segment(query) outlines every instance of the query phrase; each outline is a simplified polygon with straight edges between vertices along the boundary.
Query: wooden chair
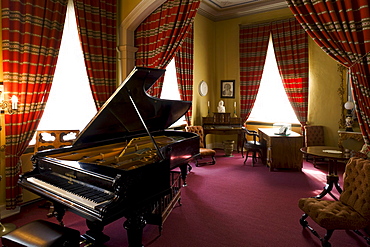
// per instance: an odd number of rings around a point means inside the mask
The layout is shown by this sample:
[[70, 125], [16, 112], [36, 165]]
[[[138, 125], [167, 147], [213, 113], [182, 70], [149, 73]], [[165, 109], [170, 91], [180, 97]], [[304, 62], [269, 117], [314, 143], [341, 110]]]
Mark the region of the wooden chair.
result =
[[[316, 125], [305, 125], [304, 127], [305, 141], [305, 145], [306, 147], [313, 146], [325, 146], [324, 126]], [[312, 159], [314, 167], [316, 167], [316, 161], [315, 157], [312, 157]], [[310, 158], [309, 155], [306, 155], [306, 160], [307, 162]]]
[[[347, 230], [353, 230], [359, 235], [365, 238], [369, 246], [370, 244], [370, 238], [362, 234], [359, 230], [363, 229], [366, 227], [370, 226], [370, 160], [366, 160], [358, 157], [353, 157], [348, 162], [345, 169], [345, 173], [343, 185], [343, 190], [340, 196], [339, 200], [330, 201], [313, 198], [301, 198], [299, 201], [299, 207], [304, 213], [300, 220], [300, 224], [305, 228], [306, 227], [317, 237], [320, 239], [323, 247], [327, 247], [331, 246], [329, 240], [333, 232], [338, 229]], [[326, 229], [326, 234], [322, 239], [319, 235], [311, 226], [310, 227], [305, 219], [309, 217], [320, 226]]]
[[[214, 165], [216, 162], [215, 157], [216, 153], [213, 149], [209, 149], [204, 146], [204, 131], [202, 126], [186, 126], [185, 129], [188, 132], [190, 132], [198, 134], [200, 138], [200, 154], [195, 160], [197, 168], [200, 164], [205, 164]], [[197, 160], [202, 159], [206, 157], [210, 157], [211, 159], [211, 161], [203, 162], [201, 163]]]
[[[259, 136], [257, 132], [252, 130], [248, 130], [247, 128], [243, 127], [244, 136], [243, 139], [243, 146], [246, 151], [246, 156], [244, 161], [244, 165], [249, 157], [253, 158], [252, 159], [252, 165], [253, 167], [259, 157], [262, 161], [264, 158], [264, 152], [264, 148], [262, 144], [258, 141], [257, 142], [257, 137], [259, 140]], [[253, 140], [248, 142], [247, 137], [248, 136], [252, 136]], [[243, 148], [242, 151], [242, 157], [244, 157], [243, 152]], [[249, 156], [249, 154], [250, 153], [253, 155]]]

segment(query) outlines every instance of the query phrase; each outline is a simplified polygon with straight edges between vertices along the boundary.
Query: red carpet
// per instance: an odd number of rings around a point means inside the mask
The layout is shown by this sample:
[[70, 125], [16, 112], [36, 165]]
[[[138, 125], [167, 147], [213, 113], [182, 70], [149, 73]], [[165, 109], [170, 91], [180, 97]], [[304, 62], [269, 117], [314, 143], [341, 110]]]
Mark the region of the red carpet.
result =
[[[233, 157], [223, 157], [223, 150], [218, 150], [216, 165], [210, 166], [194, 167], [188, 177], [188, 186], [182, 189], [182, 206], [176, 207], [164, 224], [162, 235], [158, 236], [158, 226], [148, 225], [144, 228], [143, 241], [144, 246], [157, 247], [222, 247], [271, 246], [278, 247], [295, 246], [299, 247], [312, 246], [321, 246], [319, 240], [310, 233], [307, 229], [303, 230], [299, 222], [302, 212], [297, 206], [299, 198], [315, 196], [322, 190], [326, 180], [326, 166], [322, 165], [315, 169], [311, 163], [305, 161], [302, 172], [287, 170], [281, 170], [270, 172], [268, 168], [259, 163], [252, 167], [250, 159], [245, 166], [243, 163], [244, 159], [236, 152]], [[46, 219], [46, 209], [39, 209], [35, 204], [23, 207], [21, 214], [4, 219], [3, 222], [11, 222], [19, 226], [36, 219]], [[123, 228], [124, 218], [106, 226], [104, 232], [112, 238], [104, 246], [127, 246], [126, 232]], [[331, 241], [333, 247], [367, 246], [365, 241], [352, 232], [334, 231]], [[83, 219], [67, 211], [64, 221], [67, 226], [78, 230], [83, 234], [87, 229]], [[325, 231], [308, 219], [310, 223], [319, 234], [323, 235]], [[345, 167], [342, 163], [340, 171]], [[48, 220], [56, 222], [55, 218]], [[328, 195], [324, 198], [331, 199]]]

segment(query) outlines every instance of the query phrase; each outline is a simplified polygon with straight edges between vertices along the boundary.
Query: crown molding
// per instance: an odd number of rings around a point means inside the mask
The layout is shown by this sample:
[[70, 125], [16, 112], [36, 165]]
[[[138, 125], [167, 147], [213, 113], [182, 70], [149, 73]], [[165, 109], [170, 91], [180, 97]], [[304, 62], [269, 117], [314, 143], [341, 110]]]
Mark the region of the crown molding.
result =
[[221, 7], [217, 5], [212, 1], [208, 0], [203, 0], [200, 5], [198, 13], [213, 21], [219, 21], [236, 18], [244, 16], [266, 12], [279, 9], [287, 8], [288, 6], [285, 0], [271, 0], [249, 1], [245, 1], [245, 3], [240, 3], [237, 5], [231, 5], [228, 7]]

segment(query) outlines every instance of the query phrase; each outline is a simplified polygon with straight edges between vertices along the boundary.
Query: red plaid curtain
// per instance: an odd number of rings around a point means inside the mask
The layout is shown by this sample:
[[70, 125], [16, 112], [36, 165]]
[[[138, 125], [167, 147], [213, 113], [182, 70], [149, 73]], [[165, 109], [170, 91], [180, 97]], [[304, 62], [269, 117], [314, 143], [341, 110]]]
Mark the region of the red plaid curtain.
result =
[[240, 76], [241, 116], [244, 120], [248, 118], [252, 110], [259, 88], [265, 62], [267, 51], [270, 32], [270, 23], [256, 25], [240, 26]]
[[272, 22], [271, 25], [272, 38], [277, 62], [279, 70], [287, 96], [298, 119], [303, 126], [306, 125], [308, 109], [308, 41], [307, 36], [304, 30], [294, 17], [291, 19], [283, 20]]
[[365, 140], [369, 144], [370, 130], [370, 111], [369, 107], [370, 103], [369, 90], [370, 83], [368, 78], [370, 78], [370, 20], [369, 0], [348, 1], [346, 0], [333, 0], [329, 1], [319, 0], [313, 1], [291, 0], [286, 0], [295, 17], [305, 30], [322, 49], [329, 55], [337, 61], [345, 66], [351, 68], [351, 85], [353, 89], [353, 94], [357, 108], [357, 113], [361, 130]]
[[[140, 25], [135, 32], [135, 45], [138, 49], [136, 56], [136, 66], [152, 68], [158, 68], [162, 69], [166, 67], [173, 57], [181, 45], [190, 28], [199, 7], [200, 0], [168, 0], [158, 8], [144, 21]], [[162, 80], [158, 80], [155, 84], [149, 91], [150, 94], [156, 97], [160, 96], [161, 91], [163, 84], [163, 77]]]
[[7, 209], [13, 209], [22, 199], [21, 191], [17, 184], [18, 178], [21, 172], [20, 158], [34, 134], [43, 113], [49, 94], [57, 60], [61, 40], [67, 5], [67, 0], [2, 0], [2, 22], [3, 54], [3, 67], [5, 100], [9, 101], [12, 95], [18, 96], [18, 110], [13, 114], [9, 114], [5, 110], [5, 122], [6, 142], [5, 146], [6, 202]]
[[[193, 29], [191, 28], [186, 37], [179, 50], [175, 56], [175, 64], [179, 90], [181, 99], [187, 101], [192, 101], [193, 97]], [[186, 119], [189, 126], [191, 123], [192, 110], [191, 107], [186, 114]]]
[[89, 80], [90, 86], [97, 109], [101, 109], [100, 108], [116, 89], [116, 57], [117, 53], [116, 49], [117, 45], [116, 36], [117, 31], [116, 26], [116, 0], [106, 0], [102, 1], [90, 0], [74, 0], [79, 33], [81, 43], [84, 55], [85, 64]]

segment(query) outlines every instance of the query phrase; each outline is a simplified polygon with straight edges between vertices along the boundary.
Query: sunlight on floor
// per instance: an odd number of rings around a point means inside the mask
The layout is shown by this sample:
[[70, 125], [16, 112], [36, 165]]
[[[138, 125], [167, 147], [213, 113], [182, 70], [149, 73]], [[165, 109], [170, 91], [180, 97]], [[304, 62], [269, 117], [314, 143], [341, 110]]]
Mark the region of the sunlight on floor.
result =
[[326, 182], [327, 173], [323, 171], [319, 170], [315, 170], [302, 168], [302, 172], [306, 174], [309, 179], [313, 181], [316, 181], [324, 183]]

